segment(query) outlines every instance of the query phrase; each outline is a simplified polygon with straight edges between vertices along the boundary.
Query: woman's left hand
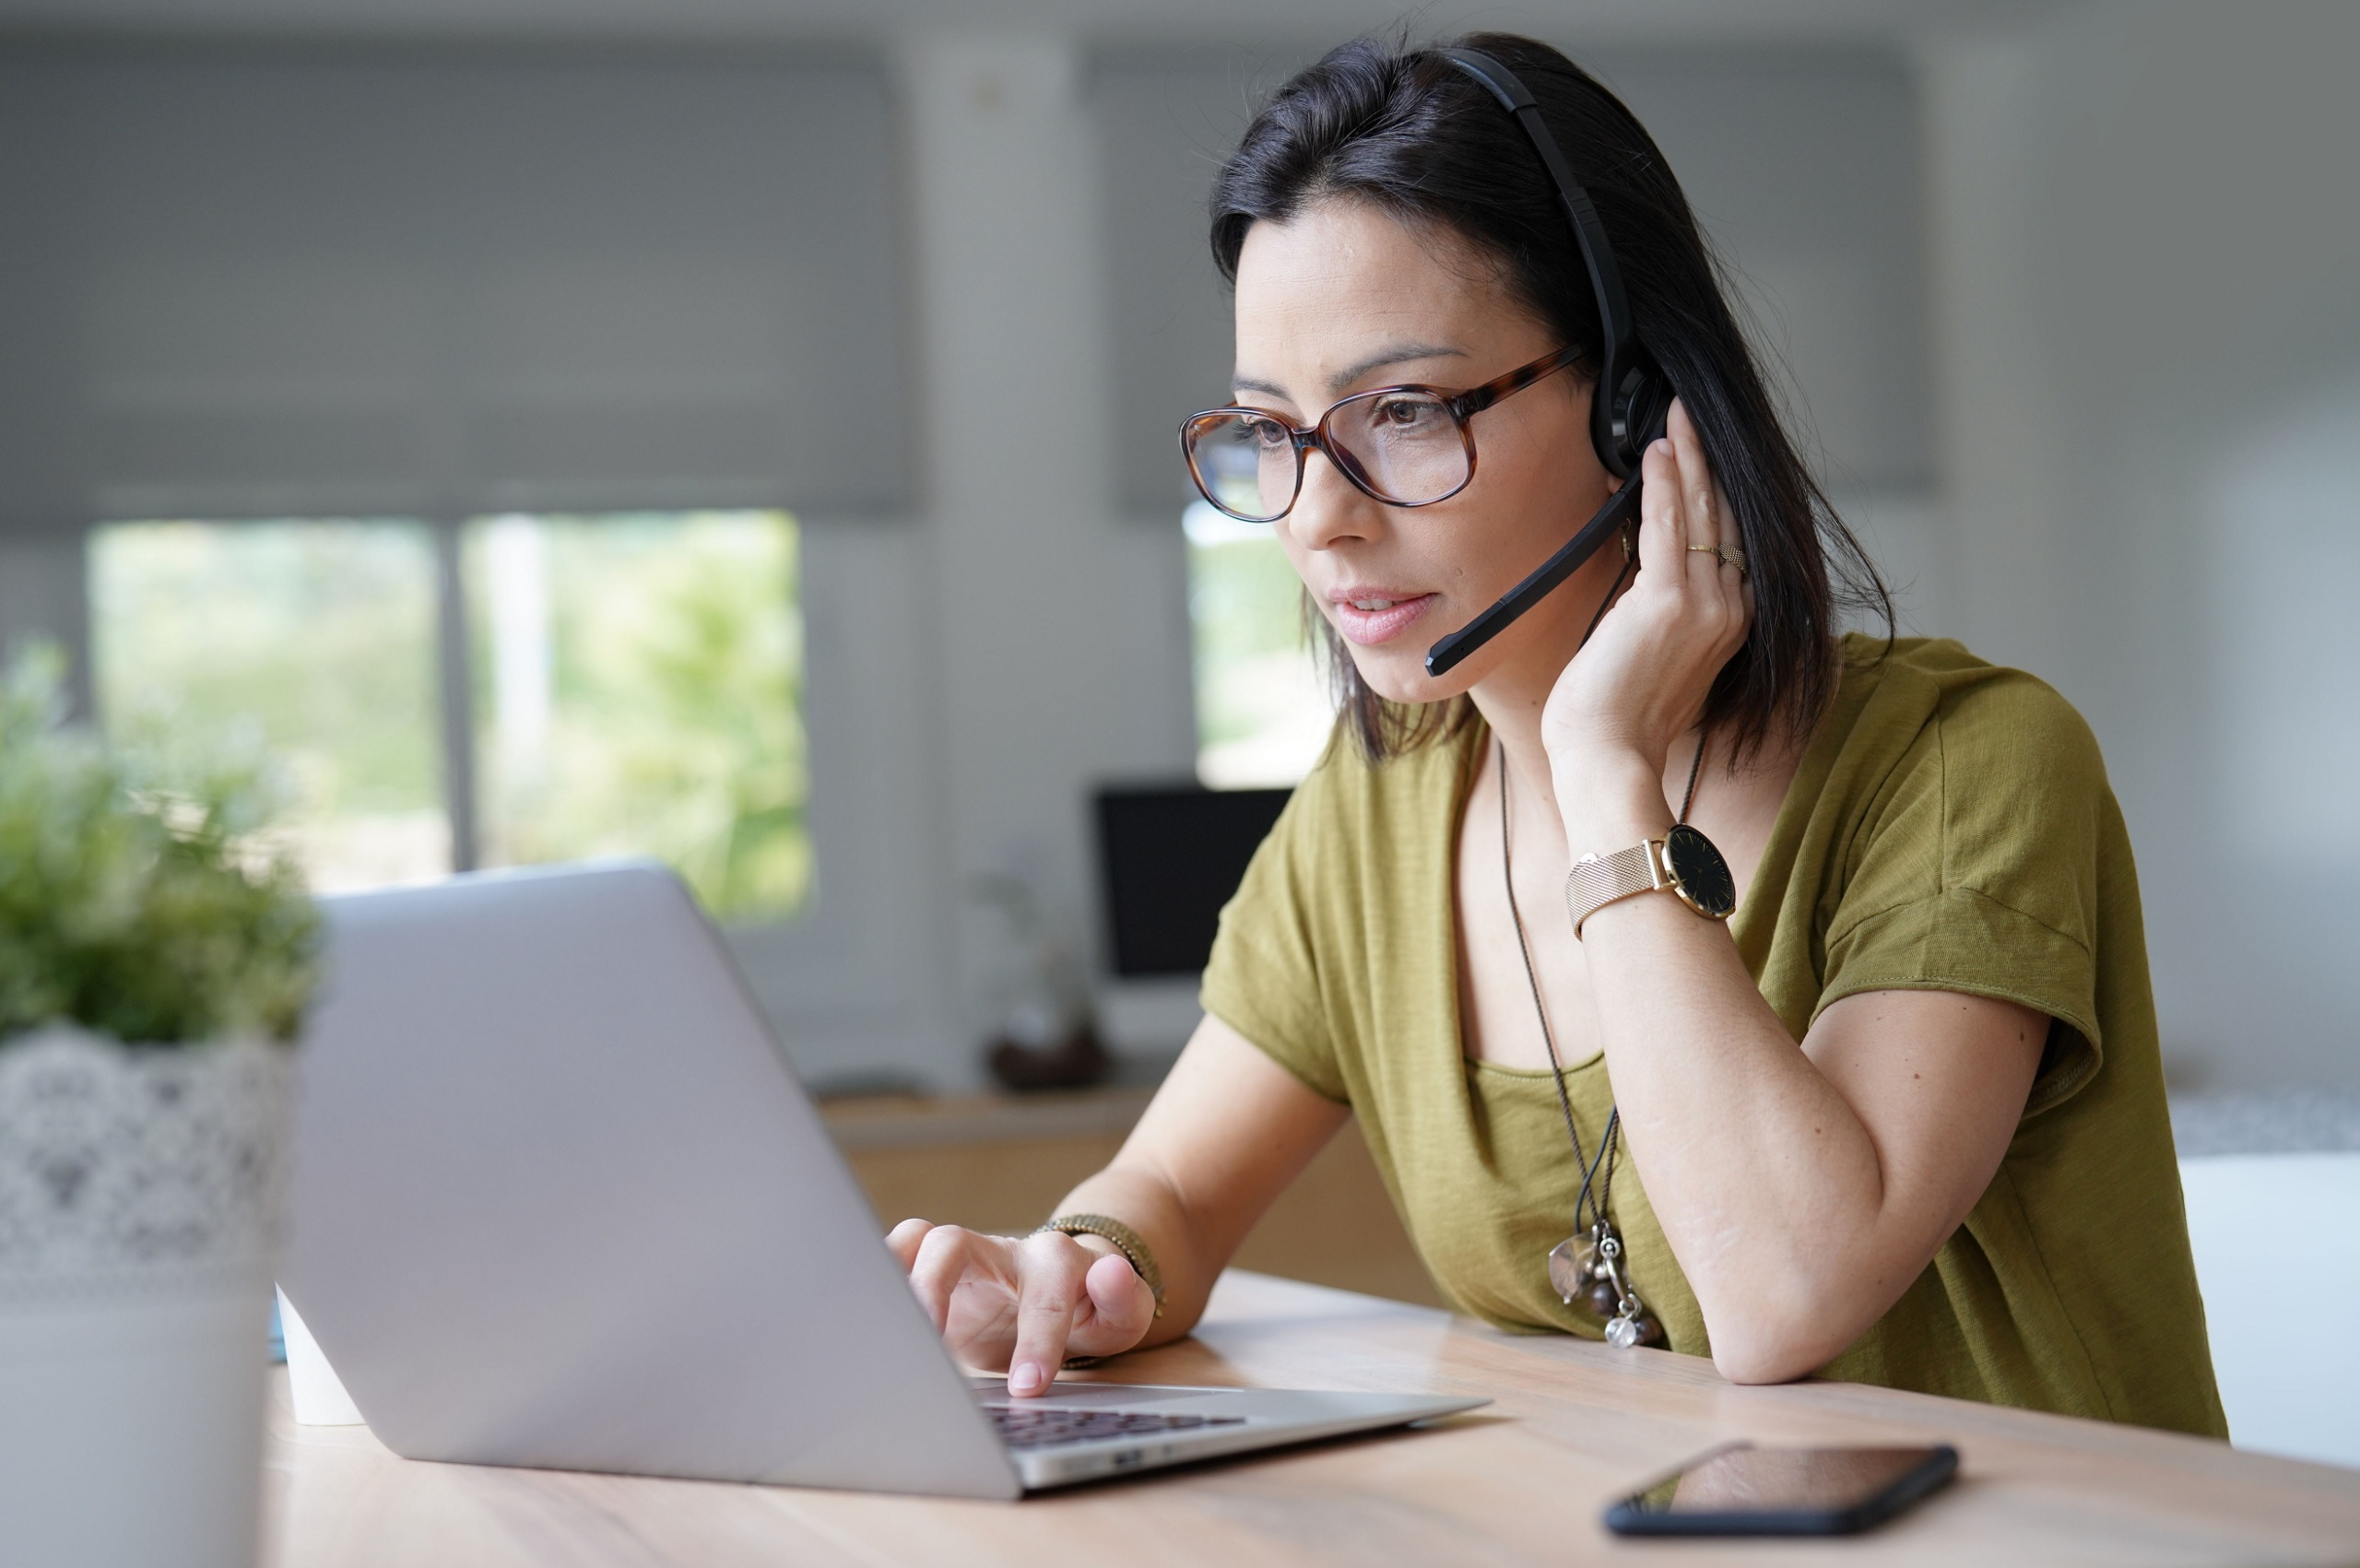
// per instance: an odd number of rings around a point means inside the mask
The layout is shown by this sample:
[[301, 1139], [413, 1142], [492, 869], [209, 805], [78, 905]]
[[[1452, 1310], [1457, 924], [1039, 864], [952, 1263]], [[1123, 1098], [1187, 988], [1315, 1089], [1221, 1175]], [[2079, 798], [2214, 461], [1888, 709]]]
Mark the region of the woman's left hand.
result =
[[[1697, 723], [1715, 678], [1744, 642], [1754, 607], [1748, 574], [1736, 564], [1740, 548], [1736, 520], [1705, 455], [1695, 428], [1680, 401], [1670, 405], [1666, 435], [1644, 454], [1637, 575], [1554, 684], [1542, 713], [1542, 734], [1572, 848], [1576, 855], [1622, 846], [1586, 841], [1584, 827], [1611, 833], [1624, 828], [1613, 803], [1639, 784], [1658, 796], [1670, 746]], [[1639, 825], [1644, 833], [1660, 829], [1658, 822]]]

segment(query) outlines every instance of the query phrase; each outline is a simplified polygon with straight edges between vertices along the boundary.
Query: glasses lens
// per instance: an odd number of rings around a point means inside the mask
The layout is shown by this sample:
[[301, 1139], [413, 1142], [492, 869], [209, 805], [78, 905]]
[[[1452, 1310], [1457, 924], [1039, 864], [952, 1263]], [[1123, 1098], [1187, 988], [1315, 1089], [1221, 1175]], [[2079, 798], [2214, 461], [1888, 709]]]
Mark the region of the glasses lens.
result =
[[1217, 509], [1244, 521], [1267, 522], [1285, 513], [1293, 498], [1298, 476], [1297, 460], [1289, 429], [1275, 419], [1239, 413], [1208, 414], [1189, 422], [1187, 454], [1198, 486]]
[[1439, 397], [1418, 391], [1385, 391], [1341, 402], [1330, 412], [1328, 428], [1330, 442], [1343, 451], [1358, 470], [1358, 477], [1385, 500], [1415, 506], [1445, 499], [1465, 485], [1470, 474], [1469, 456], [1457, 422]]

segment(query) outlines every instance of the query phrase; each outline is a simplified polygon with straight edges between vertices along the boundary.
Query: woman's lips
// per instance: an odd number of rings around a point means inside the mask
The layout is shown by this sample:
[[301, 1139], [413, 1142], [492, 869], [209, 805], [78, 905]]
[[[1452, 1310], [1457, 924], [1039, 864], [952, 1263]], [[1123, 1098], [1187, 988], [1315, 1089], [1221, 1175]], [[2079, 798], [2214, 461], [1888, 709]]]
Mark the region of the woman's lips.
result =
[[1425, 613], [1436, 596], [1432, 594], [1410, 594], [1381, 589], [1332, 590], [1329, 595], [1333, 618], [1339, 631], [1353, 643], [1365, 646], [1378, 645], [1399, 634]]

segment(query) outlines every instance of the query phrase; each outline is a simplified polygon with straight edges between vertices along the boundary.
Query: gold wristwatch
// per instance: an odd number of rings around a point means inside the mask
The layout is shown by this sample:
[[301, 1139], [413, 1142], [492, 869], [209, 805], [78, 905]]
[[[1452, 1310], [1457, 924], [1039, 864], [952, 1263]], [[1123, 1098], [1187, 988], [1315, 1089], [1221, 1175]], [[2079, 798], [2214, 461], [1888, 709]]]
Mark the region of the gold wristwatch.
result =
[[1638, 894], [1659, 890], [1671, 891], [1698, 915], [1726, 921], [1736, 910], [1734, 881], [1724, 857], [1711, 841], [1694, 828], [1682, 823], [1672, 826], [1665, 835], [1608, 856], [1586, 855], [1574, 865], [1566, 884], [1566, 901], [1578, 940], [1587, 919], [1603, 906]]

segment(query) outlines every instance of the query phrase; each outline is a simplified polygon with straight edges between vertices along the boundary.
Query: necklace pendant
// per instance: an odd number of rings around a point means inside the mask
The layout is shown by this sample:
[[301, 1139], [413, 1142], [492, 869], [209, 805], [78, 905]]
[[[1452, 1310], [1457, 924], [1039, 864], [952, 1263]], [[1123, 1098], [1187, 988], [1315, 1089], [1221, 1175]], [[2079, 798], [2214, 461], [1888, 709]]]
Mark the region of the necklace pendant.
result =
[[1582, 1237], [1569, 1237], [1552, 1249], [1547, 1257], [1547, 1271], [1551, 1284], [1565, 1304], [1570, 1305], [1587, 1292], [1590, 1283], [1589, 1250]]
[[1589, 1278], [1595, 1280], [1610, 1280], [1617, 1278], [1622, 1249], [1619, 1235], [1611, 1220], [1599, 1219], [1585, 1244], [1581, 1259]]
[[1661, 1343], [1664, 1336], [1659, 1323], [1634, 1292], [1623, 1296], [1618, 1304], [1617, 1314], [1606, 1324], [1604, 1337], [1609, 1344], [1621, 1350]]
[[1619, 1350], [1662, 1344], [1665, 1337], [1660, 1324], [1634, 1293], [1622, 1298], [1617, 1314], [1605, 1325], [1604, 1337], [1608, 1343]]

